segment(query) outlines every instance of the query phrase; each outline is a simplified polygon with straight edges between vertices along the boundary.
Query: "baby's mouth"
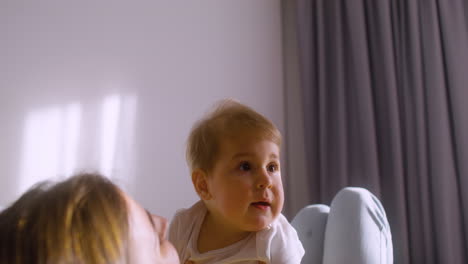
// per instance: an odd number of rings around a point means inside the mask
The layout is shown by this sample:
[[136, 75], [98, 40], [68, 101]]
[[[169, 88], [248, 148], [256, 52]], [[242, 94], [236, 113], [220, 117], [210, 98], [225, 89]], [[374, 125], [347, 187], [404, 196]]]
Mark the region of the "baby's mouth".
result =
[[251, 205], [258, 209], [262, 210], [266, 210], [272, 205], [268, 202], [264, 201], [258, 201], [260, 202], [255, 202], [251, 203]]

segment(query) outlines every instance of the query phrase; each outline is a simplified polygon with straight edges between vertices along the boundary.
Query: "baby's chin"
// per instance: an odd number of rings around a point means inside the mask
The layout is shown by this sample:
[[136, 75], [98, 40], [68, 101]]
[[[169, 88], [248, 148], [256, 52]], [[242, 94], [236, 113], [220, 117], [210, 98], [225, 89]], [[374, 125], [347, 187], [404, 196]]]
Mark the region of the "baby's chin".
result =
[[275, 218], [271, 218], [271, 217], [267, 219], [259, 219], [247, 227], [246, 230], [250, 232], [258, 232], [267, 229], [269, 229]]

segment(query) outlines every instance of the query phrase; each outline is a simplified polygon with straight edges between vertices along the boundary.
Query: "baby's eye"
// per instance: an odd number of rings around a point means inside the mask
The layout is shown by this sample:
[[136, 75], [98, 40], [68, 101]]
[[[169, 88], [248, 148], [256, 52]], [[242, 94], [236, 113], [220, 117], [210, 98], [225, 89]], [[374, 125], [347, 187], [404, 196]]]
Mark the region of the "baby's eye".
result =
[[242, 171], [247, 171], [251, 170], [251, 166], [249, 162], [241, 162], [240, 166], [239, 164], [239, 169]]
[[271, 163], [273, 164], [269, 164], [267, 167], [267, 170], [270, 172], [276, 172], [278, 169], [278, 165], [274, 163]]

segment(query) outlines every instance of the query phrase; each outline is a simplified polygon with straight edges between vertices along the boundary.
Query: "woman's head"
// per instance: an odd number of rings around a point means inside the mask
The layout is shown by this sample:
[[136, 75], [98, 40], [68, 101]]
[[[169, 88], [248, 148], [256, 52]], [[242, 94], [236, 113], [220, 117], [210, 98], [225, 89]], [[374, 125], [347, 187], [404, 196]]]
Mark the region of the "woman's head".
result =
[[132, 263], [132, 250], [135, 239], [135, 225], [133, 220], [136, 206], [130, 204], [135, 203], [108, 179], [96, 174], [81, 174], [54, 185], [43, 183], [28, 191], [12, 205], [0, 213], [0, 263], [88, 263], [92, 264], [109, 263]]
[[127, 203], [127, 207], [129, 211], [129, 233], [128, 254], [127, 258], [129, 263], [148, 264], [152, 264], [156, 263], [161, 264], [166, 264], [179, 263], [178, 255], [172, 244], [166, 239], [167, 227], [167, 220], [159, 216], [152, 214], [142, 207], [126, 194], [122, 194]]

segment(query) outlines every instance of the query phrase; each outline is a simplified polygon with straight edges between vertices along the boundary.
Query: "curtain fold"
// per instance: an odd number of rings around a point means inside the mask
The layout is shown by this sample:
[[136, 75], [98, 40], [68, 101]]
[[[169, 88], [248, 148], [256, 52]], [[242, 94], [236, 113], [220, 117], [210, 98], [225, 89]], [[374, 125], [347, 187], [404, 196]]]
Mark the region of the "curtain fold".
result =
[[303, 96], [306, 151], [311, 198], [304, 203], [329, 203], [338, 190], [346, 186], [366, 187], [380, 198], [386, 209], [393, 234], [395, 253], [395, 263], [468, 263], [468, 129], [468, 55], [468, 4], [463, 0], [429, 0], [425, 1], [407, 0], [382, 1], [366, 0], [297, 0], [296, 7]]

